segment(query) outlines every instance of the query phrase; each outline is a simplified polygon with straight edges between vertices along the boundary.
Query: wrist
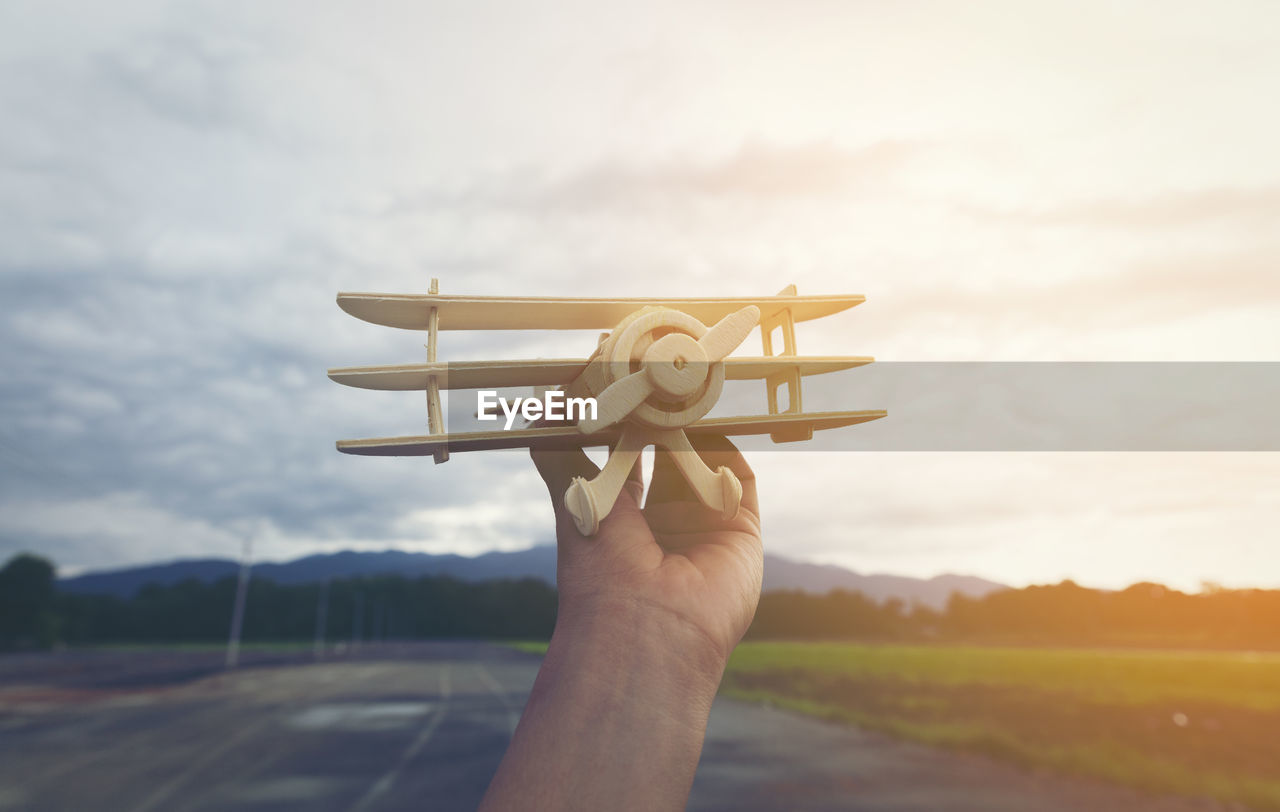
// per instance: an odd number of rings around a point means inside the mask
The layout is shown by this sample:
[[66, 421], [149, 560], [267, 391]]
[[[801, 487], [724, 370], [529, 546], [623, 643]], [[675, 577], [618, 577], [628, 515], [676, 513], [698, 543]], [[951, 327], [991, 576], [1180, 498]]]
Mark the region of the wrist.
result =
[[608, 665], [626, 669], [662, 683], [669, 683], [689, 694], [714, 696], [724, 672], [730, 652], [696, 623], [676, 610], [646, 598], [632, 595], [611, 595], [576, 599], [569, 596], [562, 597], [555, 628], [547, 656], [566, 654], [589, 656], [594, 662], [593, 669]]
[[[508, 754], [488, 794], [491, 808], [511, 808], [514, 797], [527, 808], [636, 809], [680, 809], [686, 803], [724, 661], [695, 629], [662, 609], [636, 602], [611, 599], [605, 602], [562, 602], [555, 631]], [[542, 788], [535, 797], [519, 789], [534, 785]]]

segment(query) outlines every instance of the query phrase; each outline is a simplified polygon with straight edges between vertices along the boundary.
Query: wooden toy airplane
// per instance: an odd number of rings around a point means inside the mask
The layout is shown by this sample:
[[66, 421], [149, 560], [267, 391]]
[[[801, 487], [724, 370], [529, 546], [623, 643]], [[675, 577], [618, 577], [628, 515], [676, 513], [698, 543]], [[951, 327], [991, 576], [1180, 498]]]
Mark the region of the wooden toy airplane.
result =
[[[440, 464], [452, 452], [494, 449], [608, 446], [612, 449], [603, 470], [591, 481], [575, 477], [563, 499], [581, 534], [592, 536], [611, 508], [644, 446], [664, 446], [701, 502], [729, 519], [737, 513], [743, 489], [729, 468], [709, 469], [692, 446], [687, 434], [769, 435], [776, 443], [810, 439], [814, 431], [853, 425], [886, 416], [883, 410], [803, 413], [800, 378], [872, 363], [866, 356], [799, 356], [796, 351], [794, 323], [835, 314], [865, 301], [863, 296], [799, 296], [791, 285], [775, 296], [759, 298], [665, 299], [512, 298], [438, 295], [438, 280], [433, 280], [428, 295], [338, 293], [337, 302], [344, 311], [374, 324], [427, 331], [427, 362], [420, 364], [330, 369], [329, 378], [346, 385], [377, 390], [426, 390], [429, 435], [338, 441], [337, 450], [353, 455], [432, 456]], [[448, 434], [444, 429], [439, 390], [517, 387], [561, 388], [567, 397], [594, 398], [595, 413], [572, 424]], [[590, 358], [443, 363], [436, 360], [439, 330], [609, 329]], [[766, 383], [768, 414], [707, 419], [727, 380], [761, 379]], [[762, 330], [763, 357], [729, 357], [757, 326]], [[779, 409], [779, 393], [786, 386], [787, 409]], [[782, 345], [775, 353], [773, 330], [781, 331]]]

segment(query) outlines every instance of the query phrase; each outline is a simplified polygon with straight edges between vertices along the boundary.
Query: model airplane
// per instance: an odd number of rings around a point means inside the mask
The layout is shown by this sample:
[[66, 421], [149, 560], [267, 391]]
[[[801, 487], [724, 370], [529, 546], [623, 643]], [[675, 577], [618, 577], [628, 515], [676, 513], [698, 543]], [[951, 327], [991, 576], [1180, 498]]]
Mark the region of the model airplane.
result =
[[[687, 435], [705, 433], [727, 435], [769, 434], [776, 443], [810, 439], [814, 431], [853, 425], [886, 416], [884, 410], [803, 413], [800, 378], [872, 363], [866, 356], [799, 356], [796, 351], [794, 323], [835, 314], [865, 301], [862, 296], [798, 296], [793, 285], [773, 297], [706, 299], [588, 299], [476, 297], [438, 295], [435, 279], [427, 295], [340, 293], [336, 299], [343, 311], [374, 324], [427, 331], [427, 362], [422, 364], [331, 369], [328, 376], [345, 385], [378, 390], [425, 390], [427, 397], [429, 435], [338, 441], [338, 450], [350, 454], [396, 456], [431, 455], [440, 464], [453, 452], [493, 449], [610, 446], [606, 466], [591, 481], [575, 477], [563, 499], [581, 534], [592, 536], [611, 508], [644, 446], [663, 446], [703, 504], [730, 518], [737, 513], [742, 491], [740, 481], [724, 466], [713, 472], [698, 455]], [[444, 429], [439, 390], [515, 387], [560, 387], [568, 397], [592, 401], [595, 412], [571, 424], [449, 434]], [[589, 358], [443, 363], [436, 358], [439, 330], [608, 329]], [[763, 379], [768, 397], [768, 414], [707, 419], [727, 380]], [[762, 334], [763, 356], [729, 356], [758, 325]], [[773, 330], [780, 330], [783, 345], [775, 350]], [[786, 409], [779, 408], [782, 387], [788, 396]]]

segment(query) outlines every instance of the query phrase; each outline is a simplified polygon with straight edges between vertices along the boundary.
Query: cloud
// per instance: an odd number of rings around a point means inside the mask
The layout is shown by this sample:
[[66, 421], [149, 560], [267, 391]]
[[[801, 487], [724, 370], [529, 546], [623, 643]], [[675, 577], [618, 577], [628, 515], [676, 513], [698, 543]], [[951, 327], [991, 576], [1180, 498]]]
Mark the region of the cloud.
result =
[[677, 157], [643, 163], [618, 159], [601, 161], [552, 177], [528, 167], [480, 177], [467, 184], [445, 184], [404, 196], [385, 209], [390, 215], [439, 210], [506, 208], [564, 212], [614, 212], [624, 214], [675, 205], [684, 208], [706, 201], [815, 199], [821, 201], [837, 196], [869, 197], [884, 189], [886, 184], [926, 147], [915, 143], [888, 141], [853, 150], [829, 143], [786, 145], [758, 141], [745, 144], [730, 154], [703, 158]]
[[64, 561], [84, 561], [102, 564], [115, 560], [168, 560], [176, 557], [197, 555], [218, 556], [235, 555], [245, 529], [240, 532], [157, 506], [145, 492], [113, 491], [95, 497], [47, 500], [6, 500], [0, 508], [0, 541], [6, 555], [33, 548]]
[[1003, 219], [1033, 225], [1063, 226], [1108, 229], [1147, 229], [1164, 230], [1199, 226], [1225, 221], [1234, 221], [1251, 228], [1271, 228], [1280, 216], [1280, 186], [1261, 186], [1252, 188], [1215, 188], [1168, 191], [1154, 196], [1125, 198], [1103, 198], [1024, 209], [997, 209], [968, 204], [960, 208], [979, 219]]
[[[423, 356], [421, 335], [358, 323], [333, 305], [338, 289], [420, 291], [437, 275], [448, 292], [542, 295], [737, 295], [769, 293], [792, 281], [804, 292], [866, 292], [868, 305], [803, 331], [806, 352], [868, 352], [896, 358], [1127, 357], [1145, 352], [1232, 358], [1275, 347], [1277, 171], [1267, 124], [1227, 71], [1196, 86], [1226, 121], [1257, 123], [1229, 156], [1203, 151], [1212, 136], [1176, 89], [1104, 80], [1062, 69], [1089, 47], [1088, 32], [1120, 30], [1073, 11], [1069, 35], [978, 29], [971, 14], [941, 10], [924, 29], [916, 15], [846, 6], [835, 16], [799, 17], [780, 5], [748, 12], [694, 9], [687, 16], [583, 9], [570, 29], [555, 10], [399, 7], [375, 16], [314, 3], [262, 5], [118, 3], [96, 10], [34, 3], [0, 34], [0, 102], [9, 115], [0, 136], [0, 525], [10, 548], [35, 545], [69, 567], [121, 565], [174, 555], [234, 554], [242, 534], [270, 523], [261, 543], [266, 558], [345, 546], [477, 551], [547, 540], [547, 497], [523, 455], [459, 455], [442, 470], [421, 459], [352, 459], [334, 452], [335, 438], [422, 432], [426, 420], [421, 395], [344, 390], [324, 378], [327, 366], [411, 362]], [[810, 469], [764, 454], [758, 465], [790, 473], [771, 479], [769, 529], [789, 553], [926, 573], [945, 568], [1053, 575], [1054, 545], [1086, 532], [1121, 548], [1119, 532], [1074, 516], [1080, 504], [1040, 498], [990, 459], [931, 478], [912, 462], [821, 464], [842, 497], [831, 519], [811, 509]], [[446, 335], [448, 359], [577, 355], [593, 344], [590, 334]], [[1188, 66], [1162, 18], [1145, 27], [1154, 75]], [[1157, 522], [1125, 524], [1124, 533], [1203, 532], [1163, 526], [1181, 515], [1144, 488]], [[1226, 501], [1203, 509], [1245, 538], [1257, 514]], [[1114, 117], [1140, 89], [1153, 126]], [[1057, 488], [1079, 476], [1114, 483], [1105, 464], [1037, 482]], [[1196, 42], [1235, 41], [1236, 31], [1196, 25]], [[1128, 556], [1122, 572], [1160, 577], [1159, 563]], [[1111, 573], [1106, 562], [1074, 558], [1082, 581]], [[1110, 61], [1130, 59], [1131, 35], [1104, 41]], [[1251, 76], [1267, 77], [1274, 50], [1254, 49]], [[1167, 487], [1189, 500], [1206, 484], [1189, 475]], [[1244, 494], [1260, 493], [1258, 471], [1233, 480]], [[1028, 559], [1010, 539], [1043, 538]]]
[[[423, 460], [358, 460], [336, 454], [332, 441], [346, 435], [418, 432], [425, 421], [420, 398], [340, 390], [323, 375], [341, 341], [348, 320], [332, 303], [332, 288], [311, 303], [297, 302], [297, 289], [275, 289], [273, 282], [223, 284], [151, 279], [146, 271], [0, 274], [0, 296], [15, 306], [0, 321], [0, 355], [6, 370], [0, 393], [5, 428], [0, 449], [0, 490], [7, 498], [6, 515], [21, 515], [6, 527], [6, 540], [17, 547], [34, 540], [67, 564], [84, 567], [200, 553], [208, 544], [225, 542], [227, 526], [266, 517], [279, 528], [281, 551], [340, 539], [376, 543], [461, 542], [459, 533], [431, 538], [431, 525], [417, 526], [426, 536], [417, 539], [396, 524], [402, 516], [429, 505], [479, 511], [497, 490], [489, 483], [520, 467], [501, 457], [452, 463], [469, 475], [431, 478]], [[476, 536], [508, 548], [522, 539], [509, 522]], [[94, 527], [104, 527], [101, 544], [89, 541]], [[32, 535], [41, 514], [49, 516], [41, 532]], [[137, 545], [126, 543], [130, 527], [137, 529]], [[522, 543], [538, 541], [537, 534], [526, 529]], [[308, 323], [308, 310], [327, 315]]]
[[1084, 331], [1115, 325], [1133, 326], [1172, 321], [1213, 310], [1237, 310], [1280, 305], [1280, 274], [1276, 273], [1278, 255], [1260, 251], [1224, 251], [1220, 254], [1167, 256], [1099, 272], [1082, 273], [1073, 279], [1037, 283], [1029, 279], [1023, 283], [979, 288], [959, 286], [904, 292], [888, 304], [897, 312], [909, 314], [903, 329], [920, 329], [920, 323], [943, 316], [999, 324], [1001, 329], [1017, 332], [1057, 321], [1064, 329]]

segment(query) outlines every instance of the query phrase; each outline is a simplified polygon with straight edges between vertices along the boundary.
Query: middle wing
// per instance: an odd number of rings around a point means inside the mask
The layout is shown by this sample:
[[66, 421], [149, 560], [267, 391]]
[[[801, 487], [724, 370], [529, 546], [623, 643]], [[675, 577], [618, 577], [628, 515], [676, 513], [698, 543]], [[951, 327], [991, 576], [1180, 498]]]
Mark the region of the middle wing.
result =
[[[565, 385], [573, 381], [585, 368], [588, 359], [532, 359], [499, 361], [441, 362], [383, 366], [336, 368], [328, 371], [329, 377], [338, 383], [364, 389], [395, 391], [426, 390], [430, 379], [435, 378], [440, 389], [467, 389]], [[776, 356], [772, 357], [732, 357], [725, 359], [727, 380], [761, 379], [796, 368], [801, 375], [823, 374], [869, 364], [874, 359], [867, 356]]]

